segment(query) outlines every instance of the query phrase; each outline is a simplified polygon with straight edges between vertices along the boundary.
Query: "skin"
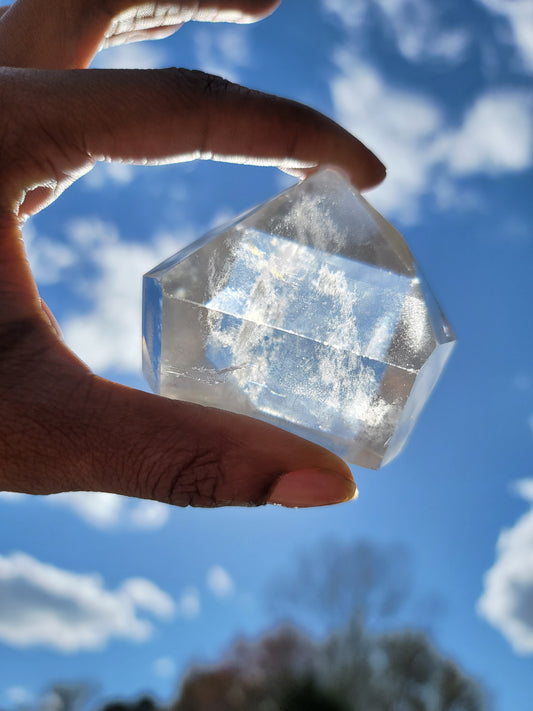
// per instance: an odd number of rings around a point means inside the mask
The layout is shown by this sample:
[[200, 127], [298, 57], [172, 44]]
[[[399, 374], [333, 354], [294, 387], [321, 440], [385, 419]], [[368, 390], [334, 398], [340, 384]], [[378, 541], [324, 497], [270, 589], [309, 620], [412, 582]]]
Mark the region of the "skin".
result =
[[270, 502], [293, 506], [313, 506], [353, 499], [356, 490], [349, 467], [337, 457], [316, 445], [255, 420], [137, 391], [95, 376], [64, 344], [53, 316], [40, 298], [25, 255], [20, 229], [22, 222], [57, 198], [65, 188], [101, 159], [147, 164], [203, 158], [277, 166], [300, 177], [324, 164], [338, 166], [359, 189], [371, 188], [384, 178], [384, 166], [367, 148], [335, 123], [306, 106], [231, 84], [219, 78], [188, 70], [89, 70], [85, 69], [100, 46], [168, 36], [188, 20], [252, 22], [269, 15], [279, 3], [268, 0], [210, 0], [141, 4], [125, 0], [20, 0], [0, 12], [0, 490], [39, 494], [78, 490], [110, 492], [182, 505], [255, 505]]

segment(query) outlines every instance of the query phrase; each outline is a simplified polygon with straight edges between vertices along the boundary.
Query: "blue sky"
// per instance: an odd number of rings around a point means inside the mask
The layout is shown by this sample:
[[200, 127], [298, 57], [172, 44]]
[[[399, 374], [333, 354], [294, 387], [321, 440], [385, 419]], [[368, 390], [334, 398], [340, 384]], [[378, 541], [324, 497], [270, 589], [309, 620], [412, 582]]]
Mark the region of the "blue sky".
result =
[[[436, 594], [443, 604], [431, 625], [435, 644], [486, 685], [500, 711], [530, 710], [533, 672], [533, 282], [532, 188], [533, 184], [533, 7], [529, 0], [305, 0], [285, 0], [273, 17], [251, 26], [189, 24], [167, 40], [102, 51], [93, 65], [115, 67], [183, 66], [213, 72], [250, 86], [304, 101], [330, 115], [366, 142], [388, 165], [388, 180], [366, 196], [405, 236], [457, 333], [458, 346], [404, 453], [379, 472], [353, 469], [361, 492], [357, 502], [314, 510], [174, 510], [157, 503], [125, 500], [102, 494], [77, 494], [43, 498], [0, 495], [0, 599], [10, 602], [0, 610], [0, 709], [36, 700], [51, 681], [96, 680], [102, 697], [134, 697], [145, 691], [169, 699], [178, 675], [191, 660], [213, 660], [237, 634], [256, 634], [275, 621], [264, 601], [267, 582], [292, 565], [299, 551], [332, 537], [344, 542], [363, 538], [379, 544], [402, 543], [410, 551], [415, 576], [410, 622], [427, 623], [415, 600]], [[144, 272], [212, 227], [279, 192], [293, 180], [272, 169], [198, 163], [147, 168], [100, 164], [25, 228], [26, 247], [42, 294], [58, 318], [68, 343], [99, 373], [144, 389], [140, 373], [141, 279]]]

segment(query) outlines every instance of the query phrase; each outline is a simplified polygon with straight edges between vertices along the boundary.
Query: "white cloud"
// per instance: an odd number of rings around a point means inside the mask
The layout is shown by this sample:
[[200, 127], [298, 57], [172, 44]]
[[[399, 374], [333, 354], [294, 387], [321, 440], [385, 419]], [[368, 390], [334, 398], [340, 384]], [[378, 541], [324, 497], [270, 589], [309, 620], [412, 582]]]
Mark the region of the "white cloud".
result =
[[380, 28], [393, 42], [403, 57], [412, 62], [420, 62], [430, 59], [440, 59], [451, 65], [461, 62], [470, 43], [470, 34], [460, 26], [445, 29], [441, 19], [439, 4], [426, 0], [361, 0], [357, 2], [350, 0], [322, 0], [325, 10], [338, 16], [346, 27], [350, 29], [358, 41], [363, 41], [368, 33], [371, 19], [377, 17]]
[[[153, 530], [162, 528], [169, 521], [171, 506], [156, 501], [136, 499], [103, 492], [65, 492], [40, 498], [46, 505], [59, 506], [69, 509], [77, 515], [86, 523], [98, 529], [107, 530], [118, 528], [129, 530]], [[36, 498], [13, 492], [0, 492], [0, 503], [5, 502], [6, 504], [21, 503]]]
[[148, 243], [135, 243], [121, 240], [115, 226], [95, 218], [75, 220], [67, 226], [71, 244], [76, 245], [89, 273], [96, 270], [97, 276], [80, 282], [77, 287], [82, 290], [92, 306], [87, 313], [70, 317], [60, 323], [67, 343], [92, 369], [100, 372], [112, 369], [136, 373], [140, 372], [141, 364], [140, 336], [141, 332], [142, 274], [192, 240], [192, 235], [185, 232], [177, 234], [159, 233]]
[[533, 654], [533, 479], [526, 479], [515, 484], [517, 493], [530, 504], [530, 509], [510, 528], [501, 532], [497, 545], [496, 561], [484, 578], [484, 591], [478, 602], [477, 611], [503, 634], [517, 654]]
[[469, 110], [459, 131], [449, 136], [450, 151], [446, 153], [449, 166], [452, 172], [459, 175], [483, 172], [487, 174], [495, 174], [525, 170], [531, 165], [533, 154], [533, 127], [531, 118], [533, 106], [532, 95], [526, 92], [507, 90], [501, 90], [488, 93], [480, 97]]
[[139, 617], [140, 610], [158, 617], [169, 617], [174, 610], [174, 604], [170, 597], [150, 581], [138, 578], [126, 580], [116, 591], [107, 590], [100, 576], [70, 572], [39, 561], [20, 552], [6, 557], [0, 556], [0, 638], [4, 643], [18, 647], [41, 645], [68, 653], [80, 651], [102, 649], [113, 637], [140, 642], [150, 638], [154, 625], [147, 619]]
[[77, 260], [77, 254], [69, 244], [51, 239], [45, 235], [38, 235], [32, 222], [27, 222], [23, 228], [23, 234], [26, 252], [36, 281], [42, 285], [56, 284], [61, 278], [64, 271], [75, 264]]
[[121, 595], [135, 606], [162, 618], [168, 618], [172, 616], [175, 608], [172, 598], [166, 593], [162, 591], [151, 581], [143, 578], [132, 578], [125, 581], [121, 588]]
[[68, 492], [53, 495], [46, 498], [46, 502], [52, 505], [59, 505], [70, 508], [87, 523], [96, 527], [105, 529], [116, 525], [122, 516], [125, 504], [123, 498], [114, 494], [99, 492]]
[[239, 68], [245, 67], [249, 64], [251, 55], [246, 28], [229, 26], [205, 27], [200, 26], [194, 29], [194, 38], [196, 59], [198, 68], [205, 72], [221, 76], [233, 82], [239, 82]]
[[0, 500], [10, 502], [23, 501], [27, 496], [27, 495], [15, 492], [1, 491], [0, 494]]
[[504, 18], [510, 28], [512, 40], [523, 65], [526, 70], [533, 71], [533, 3], [529, 0], [477, 0], [489, 10], [495, 14]]
[[92, 68], [129, 69], [141, 69], [160, 68], [165, 66], [168, 62], [168, 55], [164, 48], [153, 41], [149, 42], [138, 42], [111, 47], [103, 50], [96, 55], [91, 65]]
[[155, 501], [145, 500], [137, 500], [108, 493], [100, 492], [69, 492], [48, 496], [44, 499], [47, 504], [64, 506], [71, 509], [88, 524], [101, 529], [108, 529], [119, 527], [138, 529], [155, 529], [160, 528], [168, 521], [170, 508], [166, 505]]
[[161, 657], [154, 661], [152, 668], [155, 675], [162, 678], [170, 678], [175, 676], [177, 672], [177, 667], [175, 661], [170, 657]]
[[[431, 195], [437, 205], [449, 207], [451, 202], [466, 195], [464, 189], [458, 190], [459, 179], [472, 175], [495, 175], [523, 170], [531, 166], [533, 159], [533, 129], [531, 123], [531, 97], [528, 91], [510, 90], [492, 91], [477, 98], [466, 111], [462, 123], [455, 127], [448, 124], [444, 112], [437, 102], [422, 94], [396, 88], [388, 83], [379, 72], [351, 51], [344, 49], [336, 54], [339, 73], [331, 82], [331, 91], [336, 117], [345, 127], [359, 137], [383, 159], [388, 168], [388, 176], [384, 183], [372, 193], [371, 202], [384, 213], [412, 223], [418, 219], [421, 197]], [[472, 205], [473, 197], [467, 193], [466, 205]]]
[[514, 488], [517, 494], [527, 501], [533, 504], [533, 479], [523, 479], [516, 482]]
[[336, 117], [345, 127], [363, 140], [384, 161], [388, 168], [387, 180], [372, 194], [372, 202], [386, 214], [395, 213], [407, 221], [416, 219], [419, 197], [427, 190], [429, 177], [435, 161], [432, 150], [436, 137], [442, 129], [443, 118], [437, 105], [426, 97], [391, 87], [376, 70], [346, 50], [337, 53], [337, 61], [340, 71], [330, 84]]
[[[171, 509], [169, 505], [150, 500], [140, 500], [103, 492], [67, 492], [47, 496], [40, 499], [48, 505], [61, 506], [70, 509], [86, 523], [90, 525], [103, 530], [116, 528], [154, 530], [163, 527], [169, 519]], [[4, 502], [8, 504], [20, 503], [37, 498], [23, 494], [12, 492], [0, 492], [0, 503]]]
[[233, 580], [225, 568], [219, 565], [215, 565], [210, 568], [207, 573], [207, 588], [217, 597], [223, 598], [231, 596], [235, 590], [235, 585]]
[[368, 1], [358, 2], [353, 2], [350, 0], [322, 0], [323, 7], [326, 11], [337, 15], [342, 22], [344, 26], [354, 29], [358, 29], [362, 27], [365, 21], [366, 14], [368, 10]]
[[156, 501], [146, 500], [141, 500], [129, 510], [129, 521], [134, 528], [145, 529], [159, 529], [168, 521], [170, 514], [170, 506]]
[[439, 16], [439, 6], [429, 0], [374, 0], [373, 4], [378, 6], [383, 16], [384, 22], [388, 27], [401, 53], [408, 59], [415, 61], [421, 61], [429, 57], [434, 57], [446, 60], [452, 63], [460, 61], [469, 43], [469, 35], [463, 30], [459, 28], [448, 30], [444, 29]]
[[109, 184], [120, 185], [124, 186], [130, 184], [138, 171], [142, 170], [142, 166], [137, 166], [125, 163], [113, 162], [105, 162], [97, 162], [91, 170], [83, 176], [83, 185], [91, 190], [98, 190]]
[[34, 695], [30, 692], [23, 686], [12, 686], [7, 689], [5, 693], [7, 698], [9, 702], [15, 706], [25, 706], [31, 704], [35, 700]]
[[201, 604], [199, 592], [196, 588], [191, 586], [185, 589], [180, 596], [177, 603], [177, 612], [179, 615], [188, 619], [194, 619], [200, 614], [201, 608]]

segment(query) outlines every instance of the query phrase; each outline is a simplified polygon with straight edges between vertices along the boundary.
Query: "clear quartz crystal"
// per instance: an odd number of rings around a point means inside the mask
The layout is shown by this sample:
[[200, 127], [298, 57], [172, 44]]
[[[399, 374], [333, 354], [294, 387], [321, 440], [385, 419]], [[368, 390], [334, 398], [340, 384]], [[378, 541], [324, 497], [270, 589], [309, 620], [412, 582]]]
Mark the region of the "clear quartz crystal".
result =
[[162, 395], [245, 414], [279, 426], [329, 448], [352, 463], [376, 469], [399, 454], [455, 343], [454, 334], [401, 235], [335, 171], [323, 170], [224, 227], [217, 229], [144, 275], [143, 332], [143, 370], [152, 389]]

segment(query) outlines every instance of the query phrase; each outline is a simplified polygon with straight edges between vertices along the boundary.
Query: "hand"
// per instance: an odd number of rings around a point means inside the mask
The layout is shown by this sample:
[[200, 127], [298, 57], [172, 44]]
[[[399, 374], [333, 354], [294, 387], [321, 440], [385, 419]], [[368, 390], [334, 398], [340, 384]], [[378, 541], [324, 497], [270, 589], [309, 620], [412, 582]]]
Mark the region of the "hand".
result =
[[348, 466], [334, 455], [309, 442], [252, 419], [136, 391], [95, 376], [62, 342], [56, 323], [39, 295], [25, 256], [20, 230], [21, 221], [44, 207], [98, 160], [114, 160], [145, 164], [193, 158], [205, 158], [276, 165], [301, 175], [323, 163], [341, 167], [359, 188], [371, 187], [384, 177], [383, 166], [368, 149], [329, 119], [300, 104], [252, 91], [198, 72], [175, 69], [147, 71], [85, 69], [101, 44], [166, 35], [188, 19], [251, 21], [271, 12], [278, 3], [271, 0], [209, 0], [138, 5], [128, 0], [18, 0], [0, 18], [0, 185], [0, 489], [39, 494], [73, 490], [106, 491], [182, 505], [251, 505], [269, 502], [306, 506], [333, 503], [352, 498], [356, 489]]

